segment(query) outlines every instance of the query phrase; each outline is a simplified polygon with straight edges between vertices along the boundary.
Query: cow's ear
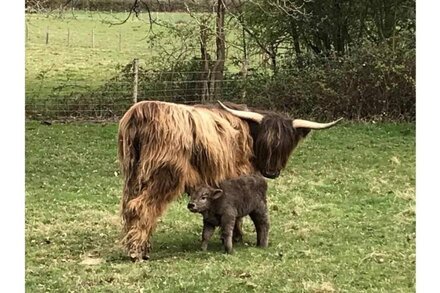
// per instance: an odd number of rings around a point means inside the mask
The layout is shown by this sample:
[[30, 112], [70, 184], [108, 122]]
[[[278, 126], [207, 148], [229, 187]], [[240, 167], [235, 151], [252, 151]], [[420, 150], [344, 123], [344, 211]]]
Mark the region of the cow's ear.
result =
[[311, 129], [309, 128], [295, 128], [296, 133], [299, 134], [300, 138], [300, 139], [304, 138], [310, 133]]
[[214, 200], [217, 199], [223, 195], [223, 190], [221, 189], [216, 189], [212, 191], [211, 198], [212, 199]]

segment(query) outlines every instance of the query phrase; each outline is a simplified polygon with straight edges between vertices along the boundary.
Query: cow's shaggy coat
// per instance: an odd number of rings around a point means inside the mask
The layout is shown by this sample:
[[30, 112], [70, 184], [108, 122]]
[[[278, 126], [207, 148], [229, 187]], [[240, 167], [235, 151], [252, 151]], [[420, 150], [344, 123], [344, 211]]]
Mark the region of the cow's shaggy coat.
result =
[[251, 163], [252, 157], [252, 138], [249, 133], [248, 125], [238, 118], [223, 110], [200, 107], [195, 107], [159, 102], [140, 102], [128, 110], [120, 122], [119, 131], [119, 157], [125, 182], [123, 191], [122, 212], [125, 236], [123, 241], [132, 257], [147, 257], [148, 247], [148, 241], [159, 217], [165, 209], [167, 204], [183, 193], [185, 188], [190, 189], [200, 184], [216, 184], [225, 179], [251, 173], [255, 171]]

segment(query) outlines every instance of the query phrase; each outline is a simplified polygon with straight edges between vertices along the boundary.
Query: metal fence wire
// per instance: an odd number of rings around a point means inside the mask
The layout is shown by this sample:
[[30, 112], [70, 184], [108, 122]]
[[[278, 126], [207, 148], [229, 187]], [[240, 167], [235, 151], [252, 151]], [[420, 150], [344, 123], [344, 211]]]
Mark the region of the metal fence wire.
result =
[[39, 86], [26, 86], [26, 101], [25, 105], [26, 117], [30, 119], [110, 119], [119, 117], [134, 103], [145, 100], [158, 100], [188, 104], [201, 103], [208, 103], [220, 99], [241, 102], [246, 95], [245, 84], [251, 81], [250, 77], [240, 73], [225, 76], [221, 79], [216, 79], [219, 75], [215, 72], [195, 70], [189, 71], [161, 71], [149, 70], [139, 67], [139, 59], [134, 59], [133, 63], [126, 66], [115, 76], [103, 82], [99, 85], [90, 86], [87, 81], [69, 80], [48, 85], [43, 83]]

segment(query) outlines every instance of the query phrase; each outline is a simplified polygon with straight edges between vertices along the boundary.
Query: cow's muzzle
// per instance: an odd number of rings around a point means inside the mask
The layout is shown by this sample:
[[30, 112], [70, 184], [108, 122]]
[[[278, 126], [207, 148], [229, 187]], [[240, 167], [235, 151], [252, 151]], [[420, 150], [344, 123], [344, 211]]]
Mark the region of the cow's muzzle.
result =
[[279, 177], [280, 173], [280, 171], [266, 171], [262, 172], [262, 175], [267, 178], [271, 179], [275, 179], [275, 178]]

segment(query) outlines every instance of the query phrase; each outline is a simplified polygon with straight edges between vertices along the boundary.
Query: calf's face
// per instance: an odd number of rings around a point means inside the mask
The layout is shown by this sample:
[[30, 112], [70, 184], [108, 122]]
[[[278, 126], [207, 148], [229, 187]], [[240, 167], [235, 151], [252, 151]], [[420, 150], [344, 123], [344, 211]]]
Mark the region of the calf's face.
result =
[[190, 200], [187, 206], [190, 211], [196, 213], [201, 213], [210, 209], [212, 201], [218, 199], [224, 192], [220, 189], [216, 189], [209, 186], [202, 186], [195, 189], [190, 195]]

